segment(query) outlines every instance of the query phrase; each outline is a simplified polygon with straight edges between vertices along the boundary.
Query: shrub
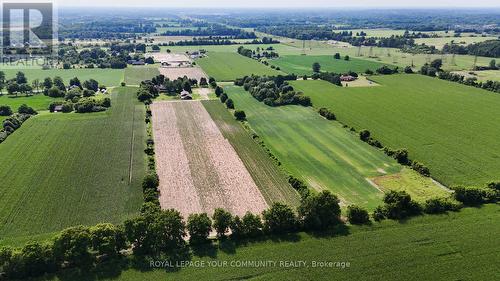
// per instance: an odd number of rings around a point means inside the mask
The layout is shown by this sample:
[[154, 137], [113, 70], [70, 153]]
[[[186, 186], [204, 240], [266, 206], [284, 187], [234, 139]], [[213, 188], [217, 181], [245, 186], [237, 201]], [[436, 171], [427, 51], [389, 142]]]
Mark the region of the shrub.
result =
[[249, 212], [248, 212], [243, 216], [242, 220], [243, 232], [245, 236], [250, 237], [256, 237], [262, 234], [263, 224], [261, 219], [259, 215], [256, 215]]
[[99, 224], [90, 228], [90, 235], [93, 249], [99, 253], [97, 254], [103, 255], [114, 256], [119, 254], [121, 250], [126, 249], [126, 240], [124, 231], [120, 228], [112, 224], [106, 223], [102, 223], [104, 224]]
[[348, 221], [352, 224], [366, 224], [370, 222], [369, 214], [368, 214], [367, 210], [358, 206], [354, 205], [350, 205], [347, 209], [347, 215]]
[[13, 114], [13, 113], [10, 107], [5, 105], [1, 105], [3, 106], [0, 106], [0, 116], [9, 116]]
[[126, 82], [121, 82], [121, 86], [124, 87], [126, 86]]
[[270, 209], [263, 211], [262, 215], [264, 222], [264, 229], [268, 232], [276, 234], [283, 234], [288, 233], [296, 229], [297, 224], [297, 220], [293, 211], [290, 207], [282, 203], [274, 203]]
[[[321, 230], [326, 229], [341, 222], [340, 217], [341, 211], [338, 198], [328, 191], [322, 191], [321, 193], [308, 196], [302, 199], [301, 203], [298, 209], [299, 218], [300, 218], [305, 228], [312, 230]], [[285, 217], [284, 209], [282, 216]]]
[[461, 208], [460, 204], [459, 204], [448, 199], [442, 198], [435, 198], [431, 199], [428, 199], [424, 204], [423, 210], [425, 213], [432, 214], [444, 213], [448, 211], [457, 211]]
[[225, 103], [227, 108], [230, 109], [234, 109], [234, 104], [233, 100], [229, 98], [230, 99], [227, 99]]
[[218, 97], [220, 97], [223, 92], [223, 88], [219, 86], [218, 85], [215, 89], [215, 95]]
[[55, 98], [60, 97], [64, 97], [65, 95], [65, 93], [58, 88], [54, 86], [55, 87], [50, 88], [47, 93], [48, 96], [51, 97]]
[[189, 215], [187, 223], [187, 229], [189, 233], [190, 237], [190, 243], [200, 243], [206, 241], [210, 232], [212, 228], [212, 223], [210, 219], [206, 213], [200, 214], [193, 214]]
[[37, 114], [37, 113], [34, 109], [30, 107], [25, 104], [22, 104], [18, 109], [18, 113], [22, 114], [26, 114], [33, 115]]
[[223, 104], [224, 103], [227, 101], [228, 97], [226, 93], [222, 93], [220, 96], [220, 100]]
[[404, 73], [409, 74], [410, 74], [414, 73], [412, 67], [410, 66], [406, 66], [404, 69]]
[[54, 244], [54, 253], [55, 257], [58, 262], [67, 262], [72, 265], [86, 267], [90, 266], [92, 261], [92, 257], [88, 251], [91, 244], [90, 232], [88, 228], [83, 226], [77, 226], [75, 227], [67, 228], [61, 232], [55, 237]]
[[298, 179], [293, 176], [289, 176], [289, 177], [288, 181], [293, 188], [298, 192], [302, 199], [310, 195], [310, 193], [309, 189], [306, 184], [299, 179]]
[[456, 200], [463, 203], [463, 204], [472, 206], [479, 205], [483, 203], [484, 203], [485, 199], [484, 197], [485, 193], [483, 189], [470, 187], [458, 187], [454, 189], [454, 196]]
[[241, 121], [246, 120], [246, 115], [244, 111], [242, 110], [236, 110], [234, 113], [234, 115], [236, 119], [237, 120]]
[[422, 175], [428, 177], [430, 176], [430, 171], [428, 167], [427, 167], [421, 163], [414, 161], [413, 161], [412, 165], [412, 169], [416, 171]]
[[143, 179], [142, 185], [143, 191], [150, 189], [156, 190], [159, 185], [159, 178], [157, 174], [147, 174]]
[[420, 214], [422, 210], [420, 205], [416, 202], [411, 199], [411, 196], [404, 191], [391, 191], [386, 193], [384, 197], [384, 208], [385, 216], [390, 219], [403, 219], [411, 216]]
[[375, 221], [380, 221], [386, 218], [385, 216], [385, 212], [383, 206], [378, 206], [373, 212], [372, 216]]
[[366, 142], [370, 139], [371, 133], [367, 130], [362, 130], [361, 132], [360, 130], [359, 136], [362, 141]]
[[216, 208], [212, 217], [213, 222], [213, 226], [216, 231], [218, 236], [220, 237], [224, 237], [229, 228], [231, 224], [232, 218], [233, 220], [231, 213], [223, 209], [219, 208]]
[[328, 109], [326, 108], [320, 108], [318, 111], [320, 115], [327, 119], [328, 120], [336, 120], [336, 118], [335, 114]]

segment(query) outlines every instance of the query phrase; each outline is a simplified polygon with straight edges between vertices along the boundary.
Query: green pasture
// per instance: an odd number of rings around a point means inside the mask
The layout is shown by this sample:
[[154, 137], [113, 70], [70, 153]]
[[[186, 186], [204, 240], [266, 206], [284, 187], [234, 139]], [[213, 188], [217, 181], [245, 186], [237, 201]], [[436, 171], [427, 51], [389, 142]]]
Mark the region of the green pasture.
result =
[[273, 75], [284, 74], [283, 72], [277, 71], [257, 61], [238, 54], [239, 53], [229, 53], [209, 52], [207, 57], [196, 60], [196, 62], [209, 76], [213, 77], [218, 81], [231, 81], [244, 76], [253, 74], [258, 75]]
[[46, 96], [42, 94], [30, 95], [31, 96], [20, 95], [16, 96], [8, 95], [4, 95], [0, 96], [0, 105], [6, 105], [11, 107], [12, 111], [16, 112], [20, 105], [25, 104], [33, 108], [38, 111], [47, 110], [49, 106], [53, 101], [62, 100], [64, 99], [60, 98], [53, 98]]
[[102, 85], [108, 86], [118, 86], [122, 81], [124, 77], [124, 69], [102, 69], [98, 68], [92, 69], [50, 69], [44, 70], [40, 68], [8, 68], [3, 70], [6, 74], [7, 79], [14, 78], [17, 72], [21, 71], [25, 73], [27, 79], [30, 81], [37, 79], [43, 82], [43, 79], [47, 77], [53, 78], [57, 76], [61, 77], [68, 84], [69, 80], [77, 76], [81, 82], [86, 81], [84, 80], [94, 79]]
[[4, 142], [0, 146], [1, 159], [0, 164], [0, 240], [27, 237], [49, 233], [77, 224], [92, 225], [102, 222], [121, 223], [126, 218], [136, 213], [143, 201], [140, 187], [145, 170], [144, 149], [145, 137], [144, 106], [135, 100], [135, 88], [116, 88], [112, 94], [112, 107], [106, 112], [85, 114], [69, 113], [45, 113], [28, 120]]
[[125, 76], [124, 80], [127, 85], [139, 85], [142, 81], [147, 80], [149, 80], [156, 76], [160, 74], [160, 73], [157, 67], [139, 66], [132, 66], [125, 69], [124, 78]]
[[344, 73], [349, 71], [353, 71], [359, 73], [363, 73], [368, 69], [374, 71], [385, 64], [377, 62], [362, 59], [350, 58], [348, 61], [343, 58], [339, 59], [335, 59], [332, 54], [330, 57], [325, 55], [321, 56], [303, 56], [297, 55], [295, 56], [284, 56], [274, 60], [269, 60], [270, 64], [280, 67], [280, 70], [291, 74], [291, 73], [299, 75], [309, 75], [313, 74], [312, 67], [313, 63], [318, 62], [321, 66], [321, 71], [325, 71], [339, 73]]
[[500, 142], [498, 142], [500, 117], [500, 95], [485, 90], [415, 74], [409, 75], [375, 76], [370, 78], [381, 86], [361, 88], [341, 88], [324, 81], [295, 81], [290, 84], [310, 97], [315, 107], [328, 107], [337, 115], [339, 120], [359, 130], [368, 128], [374, 137], [392, 149], [407, 148], [412, 159], [422, 162], [430, 168], [432, 176], [447, 185], [471, 185], [482, 186], [491, 181], [500, 180]]
[[385, 173], [393, 174], [398, 172], [402, 169], [395, 161], [357, 139], [355, 135], [351, 134], [338, 123], [326, 120], [310, 108], [295, 106], [269, 107], [259, 102], [241, 88], [234, 87], [224, 87], [230, 98], [234, 100], [235, 108], [245, 110], [249, 124], [262, 139], [280, 161], [285, 170], [304, 181], [312, 188], [316, 190], [330, 190], [341, 198], [344, 204], [350, 204], [355, 203], [369, 208], [373, 208], [380, 204], [383, 193], [369, 183], [366, 179], [383, 175]]

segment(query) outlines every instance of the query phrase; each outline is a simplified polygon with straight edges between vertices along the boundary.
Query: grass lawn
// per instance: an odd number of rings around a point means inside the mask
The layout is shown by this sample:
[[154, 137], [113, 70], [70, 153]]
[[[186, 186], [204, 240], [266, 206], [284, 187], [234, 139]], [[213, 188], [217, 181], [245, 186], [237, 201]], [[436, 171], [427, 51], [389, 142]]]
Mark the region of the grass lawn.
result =
[[125, 81], [127, 85], [139, 85], [141, 82], [145, 80], [149, 80], [158, 75], [160, 75], [160, 73], [157, 67], [139, 66], [132, 66], [125, 69], [125, 76], [124, 81]]
[[302, 179], [312, 188], [316, 190], [330, 190], [339, 197], [344, 205], [357, 204], [372, 209], [380, 204], [383, 193], [368, 181], [379, 176], [398, 174], [401, 170], [401, 166], [381, 152], [360, 141], [356, 135], [350, 133], [337, 122], [328, 121], [310, 108], [295, 106], [269, 107], [259, 102], [241, 88], [229, 86], [225, 88], [230, 98], [234, 99], [236, 109], [240, 109], [245, 111], [250, 125], [277, 157], [281, 162], [284, 169], [293, 175]]
[[339, 120], [359, 130], [364, 129], [370, 130], [373, 136], [387, 146], [393, 148], [407, 148], [412, 159], [422, 162], [430, 168], [432, 176], [447, 185], [475, 185], [482, 186], [491, 181], [500, 180], [500, 143], [498, 139], [500, 132], [500, 115], [498, 111], [500, 104], [500, 95], [472, 87], [415, 74], [409, 75], [375, 76], [370, 78], [382, 86], [362, 88], [342, 88], [323, 81], [295, 81], [290, 84], [312, 98], [313, 104], [317, 107], [328, 107], [336, 114]]
[[274, 60], [269, 60], [269, 63], [279, 67], [283, 71], [287, 73], [293, 73], [299, 75], [309, 75], [313, 74], [312, 67], [313, 63], [318, 62], [321, 66], [321, 71], [326, 71], [330, 72], [343, 73], [350, 71], [361, 73], [364, 73], [368, 68], [374, 71], [385, 64], [361, 59], [352, 58], [348, 61], [341, 59], [334, 59], [333, 55], [327, 56], [326, 55], [320, 56], [305, 56], [297, 55], [295, 56], [284, 56]]
[[429, 46], [434, 46], [438, 49], [442, 49], [445, 44], [453, 42], [456, 44], [466, 45], [476, 43], [483, 42], [489, 40], [494, 40], [499, 38], [497, 37], [489, 37], [476, 36], [472, 37], [449, 37], [427, 38], [416, 38], [415, 41], [416, 44], [425, 44]]
[[2, 158], [0, 164], [0, 240], [25, 237], [57, 231], [69, 226], [80, 224], [91, 225], [101, 222], [121, 223], [124, 219], [138, 212], [142, 200], [141, 184], [145, 169], [144, 150], [145, 137], [144, 106], [136, 101], [134, 88], [116, 88], [112, 94], [112, 106], [108, 112], [85, 114], [42, 114], [30, 119], [0, 145], [0, 154]]
[[[299, 234], [280, 239], [272, 239], [235, 245], [230, 242], [208, 249], [199, 250], [190, 260], [194, 263], [178, 270], [151, 269], [148, 264], [138, 270], [115, 264], [106, 264], [99, 270], [80, 276], [70, 271], [34, 280], [39, 281], [71, 280], [76, 281], [105, 280], [134, 281], [185, 280], [289, 280], [292, 275], [294, 280], [405, 280], [411, 281], [432, 280], [497, 280], [499, 276], [498, 263], [498, 239], [496, 234], [500, 232], [500, 225], [496, 222], [500, 214], [498, 205], [486, 205], [481, 208], [467, 208], [458, 213], [417, 217], [404, 222], [385, 221], [371, 226], [351, 227], [340, 236]], [[349, 262], [349, 267], [313, 267], [313, 261], [340, 262]], [[242, 266], [243, 261], [271, 261], [268, 266]], [[285, 267], [282, 261], [305, 261], [307, 266]], [[218, 262], [216, 266], [208, 262]]]
[[299, 204], [299, 196], [288, 183], [286, 176], [277, 166], [269, 156], [265, 150], [251, 138], [249, 134], [242, 126], [218, 100], [212, 101], [202, 101], [204, 106], [221, 131], [225, 138], [228, 139], [254, 180], [269, 205], [275, 202], [284, 202], [294, 206]]
[[50, 69], [46, 70], [33, 68], [20, 68], [16, 69], [8, 68], [3, 70], [6, 74], [7, 79], [14, 78], [18, 71], [24, 72], [28, 80], [39, 79], [42, 83], [44, 78], [48, 77], [52, 78], [59, 76], [68, 84], [69, 80], [77, 76], [81, 82], [91, 79], [94, 79], [104, 86], [118, 86], [124, 78], [124, 69], [101, 69], [97, 68], [93, 69]]
[[231, 81], [244, 76], [253, 74], [260, 75], [273, 75], [284, 74], [254, 60], [235, 53], [227, 53], [209, 52], [207, 57], [196, 60], [196, 62], [208, 75], [213, 77], [218, 81]]
[[29, 96], [19, 95], [18, 97], [6, 95], [0, 96], [0, 105], [5, 105], [10, 106], [13, 111], [16, 112], [20, 105], [25, 104], [33, 108], [38, 111], [47, 110], [50, 103], [59, 100], [64, 100], [61, 98], [53, 98], [46, 96], [42, 94], [35, 94], [37, 95]]

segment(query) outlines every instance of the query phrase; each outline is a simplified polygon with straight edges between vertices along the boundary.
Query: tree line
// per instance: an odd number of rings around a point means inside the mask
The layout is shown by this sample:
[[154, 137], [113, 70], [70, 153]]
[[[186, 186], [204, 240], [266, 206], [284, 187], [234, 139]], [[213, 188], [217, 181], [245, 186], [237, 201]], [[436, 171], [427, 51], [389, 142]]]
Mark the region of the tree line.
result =
[[282, 75], [266, 77], [267, 76], [257, 76], [253, 75], [251, 76], [247, 76], [235, 80], [235, 85], [242, 86], [245, 90], [250, 92], [251, 95], [259, 101], [269, 106], [279, 106], [291, 104], [306, 106], [311, 106], [312, 104], [309, 97], [300, 92], [296, 92], [292, 86], [286, 80], [296, 80], [296, 75], [290, 75], [282, 76]]
[[230, 36], [234, 39], [253, 39], [257, 38], [254, 32], [249, 32], [242, 29], [236, 28], [230, 28], [220, 24], [211, 24], [205, 27], [199, 27], [195, 29], [168, 30], [159, 35], [166, 36]]

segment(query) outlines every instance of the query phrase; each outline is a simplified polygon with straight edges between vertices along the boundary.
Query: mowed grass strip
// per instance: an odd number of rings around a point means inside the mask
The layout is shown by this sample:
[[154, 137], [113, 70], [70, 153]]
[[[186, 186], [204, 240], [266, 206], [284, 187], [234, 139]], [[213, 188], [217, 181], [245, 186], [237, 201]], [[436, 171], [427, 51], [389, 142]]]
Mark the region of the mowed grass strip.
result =
[[157, 67], [141, 66], [132, 66], [125, 69], [124, 78], [125, 76], [124, 80], [127, 85], [138, 85], [143, 81], [147, 80], [151, 80], [154, 77], [160, 75], [160, 72]]
[[6, 105], [11, 107], [12, 111], [17, 112], [20, 105], [25, 104], [33, 108], [38, 111], [47, 110], [50, 104], [55, 101], [61, 101], [65, 99], [59, 98], [53, 98], [46, 96], [42, 94], [35, 94], [37, 95], [28, 96], [22, 95], [14, 96], [6, 95], [0, 96], [0, 105]]
[[[116, 88], [112, 95], [112, 106], [108, 112], [87, 114], [46, 114], [32, 118], [0, 145], [0, 154], [2, 158], [0, 164], [0, 239], [12, 237], [27, 236], [57, 231], [70, 226], [80, 224], [91, 225], [101, 222], [119, 223], [137, 212], [142, 202], [141, 182], [145, 171], [144, 146], [145, 139], [144, 106], [135, 100], [135, 88]], [[128, 181], [132, 172], [132, 182]]]
[[225, 138], [228, 139], [254, 180], [269, 205], [275, 202], [283, 202], [295, 206], [299, 205], [299, 197], [296, 191], [290, 186], [284, 173], [280, 170], [269, 156], [266, 151], [251, 138], [249, 134], [219, 101], [202, 101], [204, 106], [214, 121]]
[[201, 66], [205, 73], [210, 76], [215, 78], [218, 81], [232, 81], [243, 76], [255, 74], [256, 75], [273, 75], [284, 74], [284, 73], [273, 69], [255, 60], [248, 58], [237, 53], [227, 52], [222, 53], [216, 52], [208, 52], [207, 57], [196, 60], [196, 63]]
[[[406, 280], [410, 281], [433, 280], [496, 280], [498, 276], [498, 264], [493, 261], [498, 261], [498, 240], [494, 235], [500, 231], [500, 226], [493, 222], [498, 219], [500, 208], [495, 205], [486, 205], [481, 208], [467, 208], [457, 213], [417, 217], [401, 223], [392, 221], [386, 221], [363, 227], [352, 226], [348, 229], [349, 234], [337, 236], [318, 236], [302, 234], [286, 238], [247, 243], [234, 248], [231, 241], [219, 246], [218, 252], [212, 256], [200, 256], [195, 253], [192, 260], [195, 265], [175, 270], [158, 269], [150, 270], [129, 269], [122, 272], [117, 271], [118, 263], [100, 267], [100, 271], [80, 276], [76, 271], [66, 271], [53, 276], [48, 276], [34, 280], [40, 281], [75, 280], [95, 280], [95, 276], [102, 276], [99, 280], [133, 281], [180, 280], [289, 280], [292, 275], [294, 280]], [[323, 266], [313, 267], [313, 262], [349, 262], [349, 267]], [[247, 261], [274, 261], [277, 265], [261, 266], [242, 266]], [[293, 267], [285, 267], [284, 261], [305, 261], [307, 266]]]
[[500, 180], [500, 125], [500, 111], [500, 95], [472, 87], [415, 74], [408, 75], [377, 76], [370, 78], [382, 86], [362, 88], [342, 88], [323, 81], [295, 81], [291, 83], [295, 88], [310, 96], [315, 107], [328, 107], [336, 114], [339, 120], [359, 130], [368, 129], [376, 139], [380, 140], [384, 145], [395, 149], [408, 148], [411, 158], [423, 163], [429, 167], [434, 178], [447, 185], [470, 185], [483, 186], [491, 181]]
[[236, 108], [245, 111], [250, 125], [269, 147], [282, 163], [285, 170], [305, 181], [310, 187], [319, 190], [329, 190], [340, 197], [344, 204], [350, 204], [354, 203], [369, 208], [374, 208], [380, 204], [383, 193], [369, 183], [367, 178], [396, 173], [401, 170], [401, 166], [381, 152], [360, 141], [355, 135], [351, 134], [338, 123], [326, 120], [310, 108], [299, 106], [270, 107], [260, 103], [240, 87], [229, 86], [224, 89], [234, 101]]
[[386, 64], [372, 61], [354, 58], [351, 57], [348, 61], [343, 58], [339, 59], [334, 59], [333, 55], [314, 56], [295, 55], [291, 56], [283, 56], [274, 60], [269, 60], [270, 64], [280, 67], [281, 71], [291, 74], [304, 75], [313, 75], [312, 66], [317, 61], [321, 66], [321, 71], [340, 73], [345, 73], [349, 71], [353, 71], [359, 73], [363, 73], [368, 69], [374, 71]]
[[43, 83], [43, 79], [49, 77], [53, 79], [54, 77], [58, 76], [62, 78], [67, 85], [73, 77], [78, 77], [82, 83], [86, 80], [93, 79], [97, 81], [102, 85], [110, 87], [111, 86], [118, 86], [123, 81], [124, 75], [124, 69], [102, 69], [98, 68], [92, 69], [49, 69], [47, 70], [31, 68], [22, 68], [16, 69], [8, 68], [3, 70], [6, 74], [6, 78], [9, 79], [14, 78], [19, 71], [25, 73], [26, 77], [30, 82], [37, 78]]

